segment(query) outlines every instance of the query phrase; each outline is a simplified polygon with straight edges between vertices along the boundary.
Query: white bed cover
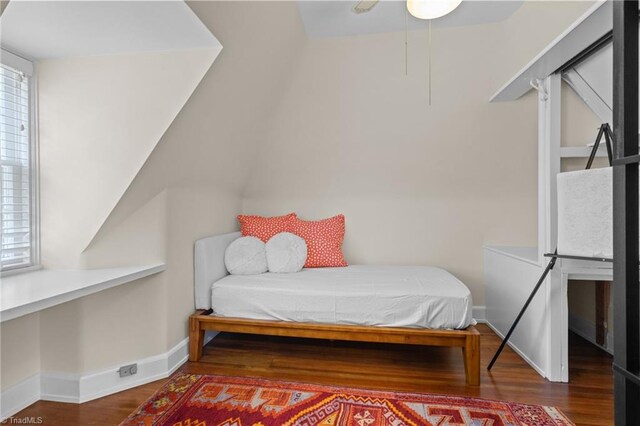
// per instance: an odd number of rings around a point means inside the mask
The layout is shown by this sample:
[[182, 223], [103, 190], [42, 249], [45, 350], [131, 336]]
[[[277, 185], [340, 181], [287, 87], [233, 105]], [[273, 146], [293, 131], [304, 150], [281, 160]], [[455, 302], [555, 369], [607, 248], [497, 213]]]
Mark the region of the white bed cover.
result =
[[253, 319], [336, 324], [441, 329], [460, 329], [476, 323], [472, 317], [472, 299], [469, 289], [460, 281], [448, 272], [439, 268], [423, 266], [373, 266], [354, 265], [341, 268], [324, 268], [304, 269], [300, 272], [287, 274], [268, 273], [248, 276], [228, 275], [212, 285], [212, 301], [213, 315]]

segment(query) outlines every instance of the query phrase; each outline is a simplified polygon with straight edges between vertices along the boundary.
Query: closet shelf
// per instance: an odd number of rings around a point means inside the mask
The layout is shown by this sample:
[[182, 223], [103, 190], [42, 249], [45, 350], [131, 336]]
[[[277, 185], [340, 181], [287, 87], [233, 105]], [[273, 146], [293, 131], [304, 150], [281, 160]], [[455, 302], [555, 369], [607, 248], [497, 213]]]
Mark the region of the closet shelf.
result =
[[[560, 158], [588, 158], [591, 153], [592, 147], [586, 146], [580, 147], [560, 147]], [[606, 146], [602, 146], [598, 148], [597, 157], [607, 157]]]

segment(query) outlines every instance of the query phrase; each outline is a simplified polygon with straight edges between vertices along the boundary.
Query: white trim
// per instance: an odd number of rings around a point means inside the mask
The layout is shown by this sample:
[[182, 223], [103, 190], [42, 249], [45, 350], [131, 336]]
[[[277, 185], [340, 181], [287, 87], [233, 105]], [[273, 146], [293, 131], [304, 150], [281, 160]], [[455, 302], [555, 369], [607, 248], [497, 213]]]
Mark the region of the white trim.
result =
[[561, 120], [561, 77], [557, 73], [544, 79], [544, 85], [548, 93], [547, 100], [539, 97], [538, 106], [538, 261], [540, 266], [545, 266], [549, 259], [545, 258], [544, 254], [554, 251], [557, 241], [557, 190], [556, 177], [560, 170]]
[[30, 79], [29, 96], [30, 94], [30, 158], [30, 206], [31, 220], [30, 224], [31, 238], [31, 266], [36, 267], [41, 266], [41, 232], [40, 219], [41, 215], [40, 204], [40, 167], [39, 130], [39, 98], [38, 93], [39, 87], [38, 82], [37, 67], [34, 66], [33, 74]]
[[29, 153], [29, 186], [30, 240], [29, 247], [30, 251], [29, 262], [24, 264], [15, 265], [2, 269], [0, 264], [0, 276], [4, 276], [9, 273], [34, 270], [40, 268], [40, 214], [39, 179], [39, 125], [37, 69], [33, 61], [14, 54], [4, 49], [0, 49], [0, 63], [24, 73], [28, 79], [29, 133], [28, 137]]
[[[520, 349], [515, 346], [511, 340], [506, 343], [513, 350], [539, 374], [543, 377], [547, 377], [546, 376], [543, 369], [537, 365], [526, 356]], [[486, 321], [487, 326], [502, 339], [504, 339], [504, 335], [497, 330], [489, 321]]]
[[553, 373], [548, 376], [551, 381], [568, 383], [569, 379], [568, 335], [568, 314], [569, 310], [568, 305], [568, 275], [562, 271], [562, 260], [559, 261], [560, 265], [555, 266], [550, 284], [554, 286], [556, 290], [555, 296], [558, 300], [549, 306], [550, 325], [553, 324], [549, 330], [549, 363], [550, 367], [549, 371]]
[[[557, 176], [561, 170], [560, 150], [561, 142], [562, 107], [561, 108], [562, 82], [561, 75], [557, 73], [549, 76], [544, 81], [549, 95], [547, 101], [539, 103], [539, 113], [540, 127], [544, 129], [543, 133], [538, 135], [539, 147], [538, 170], [539, 194], [538, 199], [539, 247], [540, 266], [544, 267], [550, 259], [544, 258], [542, 254], [552, 252], [557, 245]], [[546, 360], [539, 362], [544, 362], [546, 377], [551, 381], [564, 381], [565, 365], [562, 361], [563, 357], [562, 348], [557, 337], [561, 336], [563, 324], [562, 320], [567, 309], [566, 298], [562, 296], [561, 275], [558, 267], [550, 271], [546, 281], [544, 296], [546, 300], [546, 315], [542, 312], [547, 342], [547, 349]]]
[[49, 373], [40, 373], [40, 378], [41, 382], [39, 399], [58, 402], [73, 403], [78, 403], [80, 394], [79, 383], [81, 379], [81, 376], [77, 374], [67, 373], [57, 373], [51, 372]]
[[[18, 383], [3, 391], [0, 395], [1, 406], [3, 419], [16, 413], [39, 400], [73, 403], [82, 403], [161, 379], [168, 377], [188, 360], [189, 338], [185, 338], [165, 353], [129, 362], [124, 362], [117, 366], [85, 374], [49, 372], [42, 372], [34, 375]], [[136, 363], [139, 371], [135, 375], [123, 378], [119, 378], [118, 371], [119, 366]], [[211, 341], [218, 333], [206, 333], [205, 344]]]
[[29, 60], [10, 52], [5, 49], [0, 49], [0, 63], [12, 68], [25, 74], [31, 78], [34, 74], [34, 66], [33, 61]]
[[475, 319], [477, 323], [485, 323], [487, 322], [486, 317], [486, 306], [473, 306], [472, 309], [472, 315], [474, 319]]
[[483, 248], [486, 250], [517, 260], [536, 266], [540, 266], [540, 263], [538, 259], [538, 251], [537, 247], [523, 247], [501, 246], [497, 246], [485, 245]]
[[41, 383], [40, 378], [40, 374], [37, 373], [11, 386], [0, 393], [0, 420], [3, 421], [8, 417], [18, 412], [39, 400]]
[[[188, 360], [188, 354], [189, 338], [185, 338], [166, 353], [149, 357], [136, 361], [124, 362], [117, 366], [83, 375], [63, 373], [41, 373], [41, 399], [49, 401], [83, 403], [141, 385], [168, 377]], [[119, 365], [127, 365], [137, 363], [138, 371], [136, 375], [122, 378], [118, 376]], [[207, 336], [205, 344], [214, 338], [216, 334]]]
[[41, 372], [41, 399], [49, 401], [78, 403], [82, 403], [138, 386], [167, 377], [188, 359], [188, 337], [165, 353], [135, 361], [123, 362], [122, 365], [137, 363], [138, 371], [136, 375], [120, 378], [118, 374], [118, 366], [82, 375], [76, 374]]

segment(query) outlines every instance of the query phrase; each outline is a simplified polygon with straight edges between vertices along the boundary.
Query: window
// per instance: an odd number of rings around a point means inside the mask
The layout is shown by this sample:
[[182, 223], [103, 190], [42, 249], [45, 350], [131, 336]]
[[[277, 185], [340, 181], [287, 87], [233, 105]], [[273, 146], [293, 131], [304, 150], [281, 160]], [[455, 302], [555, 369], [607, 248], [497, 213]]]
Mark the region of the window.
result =
[[0, 270], [5, 271], [38, 265], [38, 211], [36, 177], [37, 166], [35, 116], [35, 100], [32, 63], [2, 50], [0, 58], [0, 185], [1, 216], [0, 229]]

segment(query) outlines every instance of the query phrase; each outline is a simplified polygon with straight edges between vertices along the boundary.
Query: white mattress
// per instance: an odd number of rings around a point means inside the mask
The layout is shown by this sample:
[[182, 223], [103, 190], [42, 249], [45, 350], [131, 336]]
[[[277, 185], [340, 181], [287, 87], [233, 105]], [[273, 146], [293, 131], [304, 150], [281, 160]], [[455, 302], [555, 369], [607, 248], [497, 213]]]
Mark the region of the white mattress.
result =
[[326, 268], [304, 269], [300, 272], [288, 274], [268, 273], [250, 276], [228, 275], [212, 285], [212, 301], [213, 315], [265, 320], [274, 320], [315, 323], [443, 329], [460, 329], [476, 323], [472, 318], [472, 299], [469, 289], [460, 281], [443, 269], [423, 266], [367, 266], [354, 265], [342, 268]]

